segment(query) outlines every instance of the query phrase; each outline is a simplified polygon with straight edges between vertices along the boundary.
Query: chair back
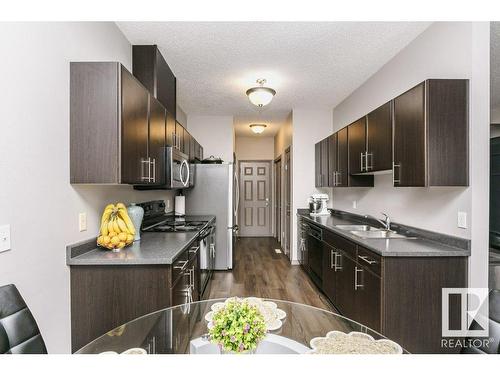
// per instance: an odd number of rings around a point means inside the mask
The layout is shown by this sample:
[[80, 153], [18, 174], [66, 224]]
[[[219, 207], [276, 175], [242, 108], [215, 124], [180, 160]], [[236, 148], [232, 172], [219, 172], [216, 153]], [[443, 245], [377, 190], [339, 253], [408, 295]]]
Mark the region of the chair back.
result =
[[46, 354], [47, 350], [36, 322], [30, 311], [15, 285], [12, 284], [0, 287], [0, 354]]

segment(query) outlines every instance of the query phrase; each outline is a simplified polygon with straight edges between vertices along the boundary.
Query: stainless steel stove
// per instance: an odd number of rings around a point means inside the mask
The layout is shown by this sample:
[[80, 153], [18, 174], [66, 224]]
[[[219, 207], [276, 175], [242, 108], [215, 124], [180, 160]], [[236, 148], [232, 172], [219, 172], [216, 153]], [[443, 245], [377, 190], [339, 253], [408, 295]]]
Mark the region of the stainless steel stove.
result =
[[202, 221], [190, 220], [183, 217], [175, 217], [174, 215], [165, 213], [165, 201], [151, 201], [138, 204], [140, 206], [144, 209], [144, 216], [141, 231], [146, 232], [191, 232], [198, 231], [204, 227], [207, 223], [206, 221]]
[[216, 223], [210, 224], [206, 221], [195, 220], [196, 215], [192, 220], [189, 216], [181, 218], [165, 213], [165, 201], [151, 201], [137, 204], [144, 208], [144, 217], [141, 229], [142, 232], [200, 232], [197, 238], [200, 256], [199, 260], [201, 292], [202, 298], [207, 298], [209, 289], [208, 285], [215, 268], [216, 248]]

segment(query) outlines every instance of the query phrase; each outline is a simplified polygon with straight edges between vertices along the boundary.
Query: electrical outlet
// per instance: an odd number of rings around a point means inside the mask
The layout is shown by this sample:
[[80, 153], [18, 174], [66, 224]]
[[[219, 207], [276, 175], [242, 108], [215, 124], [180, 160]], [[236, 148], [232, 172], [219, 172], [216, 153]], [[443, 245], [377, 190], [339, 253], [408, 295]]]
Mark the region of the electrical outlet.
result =
[[0, 252], [3, 252], [11, 249], [10, 227], [10, 225], [2, 225], [4, 226], [0, 226]]
[[87, 217], [86, 213], [79, 213], [79, 231], [82, 232], [87, 230]]
[[467, 227], [467, 213], [465, 212], [458, 212], [457, 219], [457, 226], [460, 228], [466, 229]]
[[357, 201], [355, 200], [353, 201], [352, 202], [352, 208], [356, 209], [357, 207]]

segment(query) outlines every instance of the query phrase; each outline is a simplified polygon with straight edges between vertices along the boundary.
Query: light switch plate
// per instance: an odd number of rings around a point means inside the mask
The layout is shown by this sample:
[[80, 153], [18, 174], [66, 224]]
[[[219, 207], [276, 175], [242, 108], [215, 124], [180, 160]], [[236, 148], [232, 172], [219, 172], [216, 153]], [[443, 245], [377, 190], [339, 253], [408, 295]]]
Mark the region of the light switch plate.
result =
[[467, 213], [465, 212], [458, 212], [457, 219], [457, 226], [460, 228], [466, 229], [467, 227]]
[[80, 213], [79, 216], [79, 231], [82, 232], [87, 230], [87, 217], [86, 213]]
[[10, 229], [10, 225], [2, 225], [4, 226], [0, 226], [0, 252], [3, 252], [11, 249]]
[[355, 200], [353, 201], [352, 202], [352, 208], [356, 209], [357, 207], [357, 201]]

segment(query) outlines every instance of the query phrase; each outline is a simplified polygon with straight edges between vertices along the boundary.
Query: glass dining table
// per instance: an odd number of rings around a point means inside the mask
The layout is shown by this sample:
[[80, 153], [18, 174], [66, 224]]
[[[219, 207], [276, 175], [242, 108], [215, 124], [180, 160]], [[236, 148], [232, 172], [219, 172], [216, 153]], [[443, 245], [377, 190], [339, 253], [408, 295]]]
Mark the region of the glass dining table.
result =
[[[129, 351], [142, 354], [217, 354], [222, 353], [218, 346], [210, 342], [206, 318], [216, 305], [222, 305], [226, 300], [225, 298], [200, 301], [164, 309], [138, 318], [120, 326], [104, 334], [80, 349], [75, 354], [123, 353]], [[386, 339], [383, 335], [365, 326], [336, 313], [319, 308], [299, 303], [270, 299], [264, 300], [277, 308], [281, 311], [280, 322], [269, 330], [266, 337], [259, 345], [256, 354], [302, 354], [311, 352], [311, 340], [318, 337], [325, 337], [328, 333], [333, 331], [348, 334], [352, 332], [360, 333], [371, 336], [376, 340]]]

